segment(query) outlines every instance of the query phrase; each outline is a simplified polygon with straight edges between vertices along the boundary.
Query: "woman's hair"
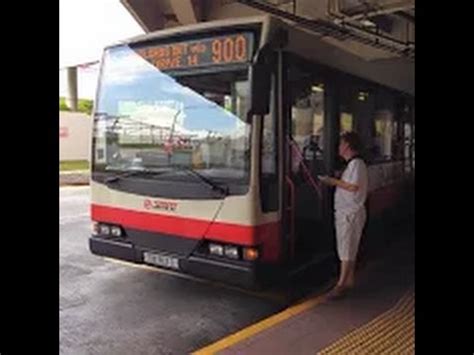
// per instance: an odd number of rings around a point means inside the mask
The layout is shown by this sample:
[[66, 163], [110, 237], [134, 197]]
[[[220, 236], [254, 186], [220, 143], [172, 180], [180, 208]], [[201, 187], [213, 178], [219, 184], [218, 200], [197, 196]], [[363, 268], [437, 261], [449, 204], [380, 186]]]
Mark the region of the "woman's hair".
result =
[[362, 143], [358, 134], [355, 132], [349, 131], [351, 132], [346, 132], [341, 135], [341, 139], [345, 141], [354, 152], [361, 153], [363, 148]]

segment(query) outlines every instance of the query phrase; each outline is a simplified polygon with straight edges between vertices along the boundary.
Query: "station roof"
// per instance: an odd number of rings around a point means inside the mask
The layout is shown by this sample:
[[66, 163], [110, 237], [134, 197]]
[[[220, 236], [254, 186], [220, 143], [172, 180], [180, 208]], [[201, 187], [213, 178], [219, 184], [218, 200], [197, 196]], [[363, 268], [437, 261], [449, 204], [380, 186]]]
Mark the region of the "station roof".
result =
[[[140, 25], [146, 33], [154, 31], [202, 22], [249, 16], [261, 15], [268, 13], [288, 19], [293, 23], [308, 28], [306, 20], [319, 22], [323, 21], [329, 25], [342, 27], [351, 34], [344, 38], [330, 35], [325, 36], [325, 41], [366, 60], [383, 60], [400, 57], [414, 60], [415, 32], [415, 0], [324, 0], [320, 1], [306, 0], [127, 0], [120, 1]], [[389, 44], [385, 47], [399, 48], [398, 52], [376, 45], [377, 42]], [[357, 37], [364, 37], [368, 40], [357, 40]]]
[[403, 91], [414, 93], [415, 6], [414, 0], [325, 0], [319, 1], [307, 0], [160, 0], [121, 0], [121, 2], [147, 34], [159, 30], [178, 31], [182, 26], [193, 25], [209, 21], [226, 20], [270, 14], [294, 25], [309, 33], [313, 33], [323, 45], [319, 48], [331, 48], [340, 53], [339, 57], [345, 57], [362, 68], [374, 67], [384, 78], [400, 78], [405, 83], [394, 85]]

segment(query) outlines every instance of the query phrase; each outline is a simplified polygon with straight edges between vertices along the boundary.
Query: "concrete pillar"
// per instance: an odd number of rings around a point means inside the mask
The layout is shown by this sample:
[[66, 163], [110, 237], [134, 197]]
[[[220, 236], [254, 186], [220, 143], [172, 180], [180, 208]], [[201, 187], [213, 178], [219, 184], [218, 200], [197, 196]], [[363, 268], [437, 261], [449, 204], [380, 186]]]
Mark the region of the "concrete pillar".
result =
[[68, 91], [66, 99], [66, 104], [71, 110], [72, 111], [77, 111], [78, 106], [77, 83], [77, 67], [68, 67], [67, 70], [67, 81]]

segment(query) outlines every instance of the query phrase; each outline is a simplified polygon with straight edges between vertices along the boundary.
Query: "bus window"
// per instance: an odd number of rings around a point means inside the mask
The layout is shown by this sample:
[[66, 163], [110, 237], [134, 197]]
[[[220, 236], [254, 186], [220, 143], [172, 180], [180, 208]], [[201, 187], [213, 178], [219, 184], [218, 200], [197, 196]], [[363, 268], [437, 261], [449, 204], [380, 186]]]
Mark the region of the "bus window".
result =
[[180, 179], [187, 182], [192, 181], [189, 174], [182, 174], [183, 169], [198, 170], [208, 178], [214, 179], [238, 186], [238, 191], [244, 191], [248, 182], [250, 166], [250, 125], [247, 120], [249, 88], [248, 71], [244, 68], [237, 70], [214, 73], [204, 73], [186, 74], [173, 76], [150, 65], [132, 49], [125, 45], [108, 50], [105, 56], [95, 117], [96, 123], [94, 133], [95, 149], [94, 172], [102, 177], [117, 171], [144, 170], [157, 172], [158, 179], [173, 181]]
[[393, 122], [393, 116], [391, 111], [385, 110], [379, 110], [375, 112], [375, 118], [374, 122], [375, 126], [374, 151], [374, 159], [377, 161], [383, 160], [388, 160], [392, 158]]
[[346, 132], [353, 131], [353, 115], [349, 113], [343, 112], [342, 111], [340, 118], [340, 132], [342, 133]]
[[403, 134], [403, 157], [405, 169], [405, 172], [411, 172], [414, 168], [414, 160], [415, 156], [414, 143], [415, 136], [414, 138], [414, 116], [413, 107], [407, 104], [404, 109], [405, 117], [404, 115]]
[[402, 96], [397, 96], [396, 99], [397, 104], [396, 106], [392, 132], [392, 156], [393, 160], [400, 161], [404, 159], [404, 136], [405, 130], [404, 123], [410, 121], [409, 116], [409, 107], [406, 102], [405, 98]]
[[375, 109], [373, 115], [373, 143], [371, 151], [374, 162], [390, 161], [394, 159], [396, 154], [396, 141], [398, 136], [397, 132], [396, 115], [396, 104], [395, 95], [391, 92], [382, 88], [377, 88], [375, 91]]
[[302, 157], [313, 168], [317, 165], [317, 161], [321, 161], [322, 166], [322, 157], [324, 118], [324, 89], [322, 84], [318, 83], [308, 83], [305, 88], [301, 88], [294, 101], [292, 107], [291, 115], [292, 121], [292, 137], [298, 148], [299, 152], [294, 152], [292, 159], [293, 172], [297, 173]]
[[407, 121], [404, 125], [404, 160], [405, 172], [410, 172], [411, 168], [411, 142], [412, 138], [411, 131], [411, 123]]
[[269, 114], [264, 117], [263, 125], [262, 142], [262, 152], [261, 150], [262, 158], [262, 174], [269, 175], [276, 174], [276, 152], [275, 131], [276, 127], [275, 126], [274, 118], [272, 114]]
[[[271, 178], [276, 177], [277, 173], [276, 148], [276, 131], [277, 127], [276, 122], [276, 117], [273, 110], [271, 110], [270, 113], [264, 116], [262, 131], [261, 156], [261, 160], [262, 164], [261, 171], [264, 178]], [[270, 108], [274, 106], [274, 92], [271, 96]]]
[[[276, 115], [272, 109], [269, 114], [265, 115], [263, 120], [261, 142], [261, 165], [260, 188], [261, 206], [263, 212], [274, 211], [278, 210], [278, 196], [279, 198], [278, 187], [277, 160], [277, 152], [276, 131], [277, 127], [276, 120]], [[273, 91], [271, 97], [270, 108], [274, 107], [275, 94]]]

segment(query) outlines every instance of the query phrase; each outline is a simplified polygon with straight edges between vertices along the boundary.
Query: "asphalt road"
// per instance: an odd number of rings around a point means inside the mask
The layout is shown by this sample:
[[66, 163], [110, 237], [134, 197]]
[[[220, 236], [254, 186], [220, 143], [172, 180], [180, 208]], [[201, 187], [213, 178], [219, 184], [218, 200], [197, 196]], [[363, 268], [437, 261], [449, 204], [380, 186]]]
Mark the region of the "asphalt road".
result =
[[282, 309], [282, 303], [266, 295], [246, 293], [211, 283], [175, 276], [147, 266], [135, 267], [91, 254], [88, 249], [88, 239], [90, 232], [89, 207], [89, 187], [66, 187], [60, 189], [60, 353], [65, 354], [187, 354], [233, 333]]

